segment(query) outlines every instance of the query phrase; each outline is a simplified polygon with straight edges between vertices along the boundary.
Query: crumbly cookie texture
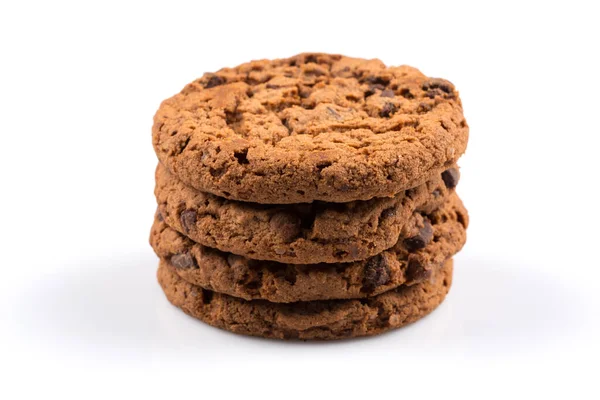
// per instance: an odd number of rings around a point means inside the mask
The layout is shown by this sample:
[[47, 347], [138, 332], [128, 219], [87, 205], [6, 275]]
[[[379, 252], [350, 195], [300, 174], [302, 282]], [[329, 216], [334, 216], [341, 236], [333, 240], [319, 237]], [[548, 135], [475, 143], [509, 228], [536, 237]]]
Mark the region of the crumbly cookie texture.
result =
[[468, 138], [468, 130], [458, 93], [449, 81], [427, 77], [416, 69], [408, 66], [387, 67], [379, 60], [367, 60], [327, 54], [302, 54], [288, 59], [255, 61], [210, 73], [189, 84], [178, 94], [164, 101], [155, 115], [153, 127], [153, 144], [159, 159], [179, 179], [197, 189], [231, 199], [268, 204], [301, 203], [316, 201], [345, 202], [390, 196], [423, 183], [429, 177], [445, 170], [465, 152]]
[[447, 172], [433, 176], [425, 183], [389, 198], [382, 198], [346, 203], [330, 203], [316, 202], [308, 204], [286, 205], [265, 205], [229, 200], [193, 189], [179, 181], [160, 164], [156, 171], [156, 183], [155, 192], [160, 216], [167, 224], [200, 244], [250, 258], [297, 264], [348, 262], [365, 259], [393, 246], [397, 241], [403, 226], [415, 211], [427, 214], [438, 208], [453, 191], [458, 181], [458, 169], [455, 165], [445, 171], [452, 171], [453, 181], [443, 178]]
[[401, 237], [392, 248], [368, 259], [349, 263], [298, 265], [254, 260], [212, 249], [196, 243], [171, 228], [163, 221], [156, 219], [151, 232], [150, 242], [156, 253], [167, 264], [183, 279], [202, 288], [248, 300], [261, 299], [273, 302], [289, 302], [372, 297], [402, 285], [413, 285], [429, 278], [431, 274], [461, 249], [466, 240], [466, 228], [468, 224], [468, 215], [459, 198], [454, 193], [441, 208], [427, 215], [415, 212], [403, 228]]
[[430, 313], [442, 302], [450, 288], [452, 281], [452, 260], [449, 260], [426, 281], [412, 286], [402, 286], [374, 297], [364, 299], [317, 301], [285, 304], [268, 302], [260, 300], [248, 301], [206, 290], [191, 284], [180, 278], [171, 268], [161, 262], [157, 273], [158, 280], [168, 300], [188, 314], [216, 327], [241, 334], [281, 339], [312, 339], [329, 340], [374, 335], [411, 323]]

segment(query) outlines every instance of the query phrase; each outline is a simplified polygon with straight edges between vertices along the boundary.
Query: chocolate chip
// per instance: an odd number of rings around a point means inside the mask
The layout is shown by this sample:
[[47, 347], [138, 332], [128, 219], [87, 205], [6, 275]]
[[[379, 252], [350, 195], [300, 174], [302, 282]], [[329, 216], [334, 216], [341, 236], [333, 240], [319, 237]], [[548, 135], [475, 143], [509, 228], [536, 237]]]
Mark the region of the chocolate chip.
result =
[[156, 212], [156, 217], [159, 222], [163, 222], [164, 220], [164, 218], [160, 210], [158, 208]]
[[391, 98], [395, 97], [395, 95], [394, 91], [387, 89], [385, 90], [383, 90], [380, 96], [383, 97], [387, 97]]
[[173, 265], [177, 268], [184, 269], [197, 268], [196, 262], [192, 255], [188, 253], [182, 253], [180, 254], [176, 254], [172, 256], [170, 260]]
[[405, 98], [409, 99], [413, 99], [414, 97], [414, 96], [410, 91], [410, 89], [406, 88], [404, 88], [400, 90], [400, 95]]
[[419, 282], [427, 279], [432, 275], [432, 271], [424, 266], [420, 259], [414, 255], [409, 255], [407, 268], [406, 271], [406, 277], [408, 281], [415, 282]]
[[389, 83], [389, 79], [383, 78], [385, 77], [373, 76], [369, 76], [365, 78], [365, 81], [370, 84], [375, 85], [387, 86]]
[[435, 189], [432, 193], [432, 195], [435, 197], [433, 198], [437, 198], [441, 195], [441, 191], [439, 189]]
[[396, 112], [397, 109], [395, 105], [392, 103], [386, 102], [379, 114], [382, 117], [387, 118], [389, 117]]
[[225, 79], [217, 75], [211, 75], [208, 79], [204, 84], [204, 86], [206, 89], [221, 85], [225, 83]]
[[366, 292], [372, 292], [379, 286], [383, 285], [389, 282], [390, 278], [390, 270], [386, 259], [380, 255], [377, 255], [368, 260], [365, 266], [365, 271], [364, 275], [363, 288]]
[[421, 114], [424, 113], [431, 111], [433, 107], [432, 106], [432, 105], [425, 103], [420, 103], [417, 108], [417, 113]]
[[380, 84], [373, 84], [368, 87], [370, 88], [366, 90], [364, 95], [365, 97], [365, 98], [370, 96], [374, 94], [378, 90], [384, 90], [385, 88], [386, 87]]
[[296, 216], [288, 213], [280, 212], [273, 215], [270, 220], [270, 228], [277, 234], [286, 242], [289, 242], [296, 238], [300, 235], [301, 231], [302, 221]]
[[304, 62], [307, 64], [308, 63], [318, 63], [318, 59], [317, 59], [316, 55], [307, 55], [305, 58]]
[[450, 168], [442, 173], [442, 178], [447, 188], [451, 189], [456, 187], [458, 183], [460, 175], [458, 169], [454, 168]]
[[422, 89], [425, 91], [428, 91], [432, 89], [440, 89], [444, 92], [448, 94], [452, 92], [454, 88], [454, 86], [450, 82], [443, 79], [437, 78], [431, 78], [422, 85]]
[[242, 113], [237, 111], [235, 112], [225, 111], [226, 122], [228, 126], [231, 126], [236, 124], [242, 121], [243, 117]]
[[404, 245], [408, 251], [412, 252], [423, 248], [430, 242], [433, 237], [433, 228], [431, 224], [428, 220], [424, 220], [424, 225], [419, 231], [418, 235], [408, 238], [403, 241]]
[[196, 211], [190, 209], [182, 212], [180, 216], [180, 221], [183, 229], [187, 234], [194, 226], [195, 228], [196, 218]]

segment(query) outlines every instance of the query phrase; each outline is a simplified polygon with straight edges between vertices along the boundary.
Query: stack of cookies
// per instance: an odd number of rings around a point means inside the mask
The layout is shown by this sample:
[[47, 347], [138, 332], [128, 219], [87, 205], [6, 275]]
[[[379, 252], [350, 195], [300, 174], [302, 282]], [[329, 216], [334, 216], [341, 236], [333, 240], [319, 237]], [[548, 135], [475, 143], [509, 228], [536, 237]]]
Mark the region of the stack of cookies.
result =
[[150, 240], [159, 259], [158, 280], [169, 301], [187, 313], [211, 325], [242, 334], [276, 338], [334, 339], [376, 334], [411, 323], [434, 310], [445, 298], [452, 281], [452, 257], [465, 245], [468, 214], [454, 191], [460, 175], [456, 162], [466, 149], [468, 130], [457, 91], [448, 80], [428, 78], [409, 66], [387, 67], [381, 62], [323, 54], [302, 54], [288, 59], [256, 61], [205, 75], [162, 103], [154, 118], [153, 143], [160, 162], [157, 168], [155, 193], [158, 204]]

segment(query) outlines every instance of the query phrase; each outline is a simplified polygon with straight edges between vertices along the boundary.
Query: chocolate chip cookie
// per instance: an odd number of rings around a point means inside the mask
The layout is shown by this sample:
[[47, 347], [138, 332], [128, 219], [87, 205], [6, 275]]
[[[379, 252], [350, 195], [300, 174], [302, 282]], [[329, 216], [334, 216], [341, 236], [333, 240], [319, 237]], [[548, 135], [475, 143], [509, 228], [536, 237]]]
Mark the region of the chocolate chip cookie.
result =
[[157, 273], [159, 282], [168, 300], [188, 314], [216, 327], [241, 334], [281, 339], [313, 339], [328, 340], [373, 335], [406, 325], [423, 317], [435, 309], [444, 299], [452, 284], [452, 260], [448, 260], [443, 267], [435, 271], [430, 279], [416, 285], [399, 287], [376, 296], [364, 299], [340, 300], [329, 300], [283, 304], [259, 300], [249, 301], [210, 291], [191, 284], [180, 278], [171, 267], [161, 262]]
[[431, 176], [442, 173], [464, 153], [467, 144], [468, 130], [458, 93], [451, 83], [442, 79], [427, 77], [416, 69], [408, 66], [387, 67], [379, 60], [366, 60], [326, 54], [301, 54], [287, 59], [255, 61], [210, 73], [189, 84], [178, 94], [164, 101], [154, 117], [153, 144], [159, 159], [180, 180], [196, 189], [230, 199], [268, 204], [310, 203], [314, 201], [345, 202], [390, 196], [419, 185]]
[[427, 182], [389, 198], [382, 198], [346, 203], [331, 203], [315, 202], [308, 204], [286, 205], [265, 205], [228, 200], [214, 195], [198, 191], [182, 183], [161, 164], [157, 167], [155, 193], [161, 217], [169, 225], [198, 243], [224, 251], [255, 259], [301, 264], [348, 262], [365, 259], [393, 246], [398, 239], [401, 229], [414, 212], [429, 213], [440, 206], [453, 190], [458, 181], [459, 174], [456, 166], [430, 177]]
[[466, 228], [468, 224], [468, 215], [459, 198], [454, 193], [441, 208], [427, 215], [415, 212], [403, 228], [401, 238], [392, 248], [365, 260], [349, 263], [298, 265], [254, 260], [216, 250], [196, 243], [171, 228], [163, 221], [156, 219], [152, 229], [150, 242], [157, 255], [183, 279], [202, 288], [248, 300], [262, 299], [274, 302], [289, 302], [372, 297], [402, 285], [411, 285], [428, 279], [434, 271], [461, 249], [466, 240]]

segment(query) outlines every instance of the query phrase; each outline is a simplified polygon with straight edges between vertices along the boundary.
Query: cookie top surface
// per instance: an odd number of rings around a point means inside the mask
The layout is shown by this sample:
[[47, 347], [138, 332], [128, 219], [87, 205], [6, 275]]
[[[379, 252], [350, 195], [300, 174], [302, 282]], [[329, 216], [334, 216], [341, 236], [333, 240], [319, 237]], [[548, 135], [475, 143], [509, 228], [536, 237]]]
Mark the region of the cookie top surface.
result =
[[159, 159], [173, 173], [189, 186], [227, 198], [267, 204], [300, 203], [316, 201], [343, 202], [389, 196], [422, 183], [424, 179], [454, 163], [465, 150], [468, 137], [468, 127], [463, 115], [461, 102], [453, 85], [446, 80], [427, 77], [411, 66], [387, 67], [379, 60], [366, 60], [326, 54], [302, 54], [288, 59], [254, 61], [208, 74], [189, 84], [178, 94], [164, 101], [154, 117], [153, 144]]
[[444, 299], [451, 286], [453, 263], [450, 259], [427, 280], [412, 286], [402, 286], [367, 299], [329, 300], [285, 304], [268, 302], [260, 300], [248, 301], [201, 288], [185, 281], [163, 262], [159, 266], [157, 278], [168, 300], [188, 314], [216, 327], [241, 334], [281, 339], [312, 339], [327, 340], [374, 335], [409, 324], [425, 316], [435, 309]]
[[402, 237], [393, 247], [365, 260], [348, 263], [297, 265], [255, 260], [220, 251], [195, 243], [156, 218], [149, 241], [157, 255], [172, 267], [180, 277], [191, 283], [213, 291], [249, 300], [259, 299], [275, 302], [289, 302], [372, 297], [401, 285], [412, 285], [428, 279], [435, 270], [460, 250], [466, 241], [467, 213], [458, 197], [453, 194], [441, 208], [427, 215], [414, 213], [402, 230]]
[[370, 200], [345, 203], [333, 203], [315, 202], [309, 204], [287, 205], [267, 205], [229, 200], [196, 190], [182, 183], [159, 164], [156, 173], [156, 183], [155, 192], [160, 216], [168, 225], [200, 244], [254, 259], [269, 260], [288, 263], [303, 264], [346, 262], [365, 259], [393, 246], [396, 242], [403, 226], [415, 211], [428, 213], [439, 207], [454, 189], [458, 181], [458, 170], [454, 167], [432, 177], [425, 183], [389, 198], [375, 198]]

